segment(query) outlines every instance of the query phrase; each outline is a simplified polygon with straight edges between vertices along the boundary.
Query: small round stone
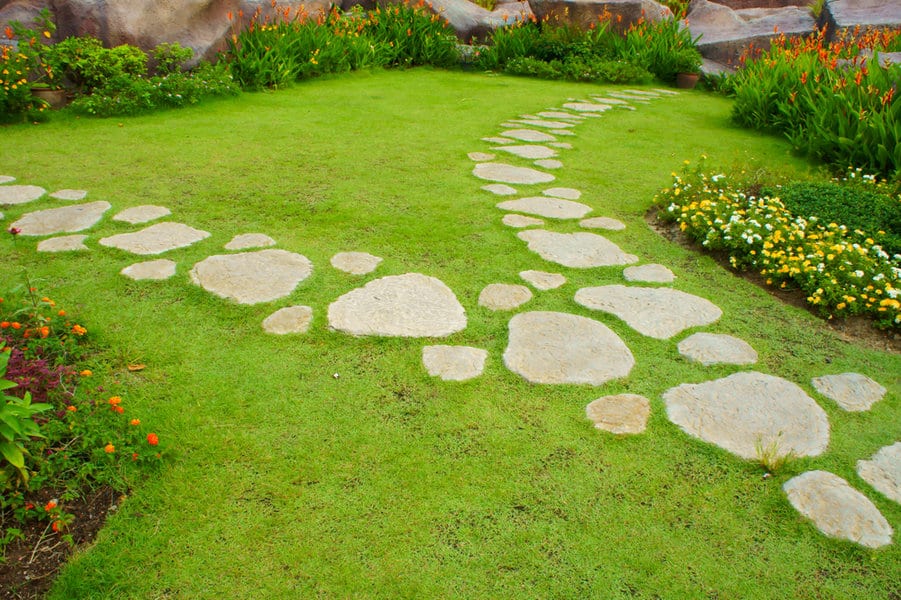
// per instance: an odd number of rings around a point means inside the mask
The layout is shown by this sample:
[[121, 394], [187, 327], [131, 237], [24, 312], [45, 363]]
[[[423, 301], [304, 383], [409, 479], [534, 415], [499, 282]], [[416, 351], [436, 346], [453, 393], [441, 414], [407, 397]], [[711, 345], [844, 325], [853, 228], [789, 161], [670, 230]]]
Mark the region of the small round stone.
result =
[[599, 235], [583, 232], [564, 234], [543, 230], [527, 230], [517, 234], [519, 238], [528, 243], [529, 249], [539, 254], [543, 259], [572, 268], [586, 268], [623, 265], [638, 262], [638, 257], [624, 252], [614, 243]]
[[542, 192], [543, 195], [551, 197], [569, 200], [578, 200], [582, 195], [581, 191], [572, 188], [560, 187], [548, 188]]
[[101, 220], [103, 215], [112, 206], [107, 202], [100, 201], [89, 203], [31, 212], [24, 215], [11, 226], [21, 230], [21, 235], [30, 236], [39, 236], [82, 231], [91, 227]]
[[490, 284], [481, 291], [478, 301], [479, 305], [494, 310], [512, 310], [531, 300], [532, 294], [530, 290], [526, 287], [521, 285], [499, 284]]
[[88, 247], [83, 243], [87, 239], [87, 235], [71, 235], [46, 239], [38, 243], [37, 248], [37, 252], [55, 252], [78, 251], [88, 250]]
[[533, 184], [550, 182], [556, 178], [553, 175], [525, 167], [518, 167], [502, 163], [487, 162], [477, 164], [473, 170], [473, 174], [480, 179], [510, 184]]
[[344, 272], [355, 275], [360, 275], [367, 274], [375, 270], [382, 261], [382, 258], [363, 252], [346, 252], [339, 253], [332, 257], [330, 264], [335, 268]]
[[537, 226], [544, 225], [544, 221], [536, 218], [515, 214], [508, 214], [503, 217], [502, 222], [506, 225], [515, 228], [522, 228], [532, 226]]
[[547, 169], [558, 169], [563, 167], [563, 163], [561, 161], [554, 159], [546, 159], [542, 160], [537, 160], [532, 163], [539, 167]]
[[672, 283], [676, 277], [671, 270], [664, 266], [659, 264], [644, 264], [646, 265], [635, 266], [624, 269], [623, 275], [626, 280], [632, 282], [663, 283]]
[[705, 366], [716, 364], [753, 364], [757, 362], [758, 358], [757, 352], [746, 342], [731, 335], [706, 333], [696, 333], [681, 341], [678, 345], [678, 350], [681, 355], [692, 361], [700, 363]]
[[901, 442], [897, 442], [891, 445], [883, 447], [869, 460], [861, 460], [857, 462], [857, 473], [875, 489], [896, 502], [901, 503]]
[[556, 138], [552, 135], [539, 131], [528, 129], [512, 129], [501, 132], [501, 136], [515, 140], [531, 142], [551, 142], [556, 141]]
[[56, 199], [66, 201], [78, 201], [84, 199], [88, 192], [84, 190], [62, 189], [50, 194], [50, 197]]
[[433, 345], [424, 347], [422, 353], [422, 362], [429, 375], [439, 377], [445, 381], [464, 381], [480, 376], [483, 372], [488, 353], [486, 350], [464, 346]]
[[283, 335], [297, 333], [306, 333], [309, 329], [312, 319], [312, 308], [308, 306], [290, 306], [278, 310], [265, 319], [262, 324], [263, 329], [268, 333], [279, 335]]
[[231, 299], [240, 304], [255, 304], [270, 301], [290, 295], [298, 284], [309, 277], [314, 266], [306, 257], [283, 250], [273, 249], [266, 249], [253, 252], [211, 256], [194, 265], [190, 273], [193, 282], [219, 297]]
[[125, 209], [111, 218], [115, 221], [123, 222], [131, 224], [142, 224], [171, 214], [171, 211], [165, 207], [153, 205], [142, 205]]
[[517, 194], [517, 190], [510, 186], [503, 184], [488, 184], [481, 187], [484, 190], [492, 193], [496, 195], [506, 196], [513, 195]]
[[533, 270], [519, 272], [520, 277], [525, 281], [537, 289], [543, 291], [559, 288], [566, 283], [566, 278], [562, 274]]
[[491, 161], [497, 156], [494, 154], [479, 152], [471, 152], [467, 155], [470, 160], [477, 162]]
[[622, 394], [618, 395], [608, 396], [597, 399], [586, 406], [586, 417], [592, 421], [597, 429], [608, 431], [615, 434], [637, 434], [643, 432], [646, 428], [650, 412], [650, 404], [648, 399], [642, 396], [633, 394]]
[[45, 189], [37, 186], [29, 185], [4, 185], [0, 187], [0, 205], [13, 205], [22, 204], [34, 201], [41, 197], [46, 193]]
[[176, 262], [165, 259], [159, 259], [133, 264], [121, 270], [121, 274], [134, 280], [165, 280], [170, 278], [176, 274]]
[[234, 236], [224, 247], [227, 250], [240, 250], [254, 248], [270, 247], [276, 245], [276, 241], [269, 236], [261, 233], [248, 233]]
[[861, 374], [855, 373], [845, 373], [837, 375], [829, 375], [815, 378], [811, 381], [817, 391], [838, 403], [841, 408], [847, 411], [859, 412], [869, 410], [873, 404], [882, 399], [886, 392], [885, 388], [871, 379]]
[[615, 231], [624, 230], [626, 226], [619, 220], [607, 217], [595, 217], [580, 221], [579, 225], [584, 228], [591, 229], [601, 229]]
[[592, 211], [591, 207], [581, 203], [557, 198], [541, 197], [529, 197], [515, 200], [510, 200], [499, 203], [495, 206], [503, 210], [520, 212], [555, 219], [577, 219]]
[[153, 225], [136, 232], [114, 235], [100, 240], [101, 245], [116, 248], [139, 255], [153, 255], [192, 245], [208, 237], [210, 233], [179, 223], [166, 222]]

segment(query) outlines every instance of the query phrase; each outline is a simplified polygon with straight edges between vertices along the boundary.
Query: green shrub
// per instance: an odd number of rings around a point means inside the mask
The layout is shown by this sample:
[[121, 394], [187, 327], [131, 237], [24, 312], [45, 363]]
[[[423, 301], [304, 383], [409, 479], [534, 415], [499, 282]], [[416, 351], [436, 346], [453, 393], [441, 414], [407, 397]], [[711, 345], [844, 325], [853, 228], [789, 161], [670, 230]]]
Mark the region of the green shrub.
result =
[[147, 71], [147, 55], [137, 47], [124, 45], [113, 48], [105, 48], [97, 38], [88, 37], [70, 37], [52, 46], [51, 56], [59, 65], [66, 77], [83, 93], [90, 93], [96, 88], [102, 87], [114, 80], [143, 77]]
[[155, 65], [156, 72], [159, 74], [168, 74], [180, 70], [193, 56], [194, 52], [192, 48], [187, 48], [183, 47], [178, 43], [164, 43], [159, 45], [152, 51], [152, 55]]

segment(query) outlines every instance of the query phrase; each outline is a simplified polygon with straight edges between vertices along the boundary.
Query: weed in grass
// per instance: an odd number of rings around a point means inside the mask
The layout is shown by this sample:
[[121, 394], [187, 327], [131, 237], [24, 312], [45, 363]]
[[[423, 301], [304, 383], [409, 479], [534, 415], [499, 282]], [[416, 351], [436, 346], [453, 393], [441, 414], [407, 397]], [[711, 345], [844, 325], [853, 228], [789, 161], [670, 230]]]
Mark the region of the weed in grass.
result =
[[756, 440], [754, 444], [756, 459], [765, 470], [769, 473], [775, 474], [780, 472], [797, 458], [794, 449], [784, 453], [780, 445], [780, 439], [782, 432], [775, 438], [766, 443], [761, 436]]

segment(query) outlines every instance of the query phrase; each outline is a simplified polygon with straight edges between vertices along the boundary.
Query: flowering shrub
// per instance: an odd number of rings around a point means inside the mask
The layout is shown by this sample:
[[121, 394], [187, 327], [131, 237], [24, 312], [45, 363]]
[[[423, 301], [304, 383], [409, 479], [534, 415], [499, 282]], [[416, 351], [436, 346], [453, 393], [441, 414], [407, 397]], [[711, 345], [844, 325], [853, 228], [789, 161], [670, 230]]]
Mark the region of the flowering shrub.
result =
[[810, 304], [829, 317], [861, 314], [873, 317], [880, 326], [901, 329], [901, 255], [890, 256], [873, 238], [872, 233], [850, 229], [845, 225], [791, 214], [779, 197], [748, 195], [723, 174], [709, 175], [703, 172], [703, 164], [694, 170], [685, 169], [681, 175], [674, 173], [672, 186], [662, 191], [656, 199], [668, 217], [676, 221], [683, 232], [709, 250], [727, 252], [732, 267], [757, 271], [764, 277], [767, 284], [784, 288], [795, 287], [804, 291]]
[[52, 63], [46, 56], [46, 47], [41, 40], [50, 38], [55, 30], [48, 8], [43, 9], [37, 19], [41, 31], [23, 28], [18, 22], [13, 22], [4, 28], [3, 35], [5, 39], [0, 45], [0, 121], [23, 120], [45, 110], [46, 104], [31, 95], [31, 88], [34, 83], [42, 80], [46, 83], [53, 83], [55, 74]]

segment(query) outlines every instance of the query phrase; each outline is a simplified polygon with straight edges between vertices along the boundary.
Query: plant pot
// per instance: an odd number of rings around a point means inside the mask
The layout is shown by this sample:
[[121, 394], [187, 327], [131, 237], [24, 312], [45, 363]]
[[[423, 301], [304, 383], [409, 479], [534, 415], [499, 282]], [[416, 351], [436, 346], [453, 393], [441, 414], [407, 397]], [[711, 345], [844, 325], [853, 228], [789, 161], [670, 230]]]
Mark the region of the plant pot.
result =
[[31, 92], [33, 96], [45, 102], [53, 109], [58, 109], [64, 107], [67, 101], [66, 91], [62, 89], [38, 88], [32, 88]]
[[695, 87], [700, 77], [698, 73], [678, 73], [676, 76], [676, 87], [683, 89], [691, 89]]

